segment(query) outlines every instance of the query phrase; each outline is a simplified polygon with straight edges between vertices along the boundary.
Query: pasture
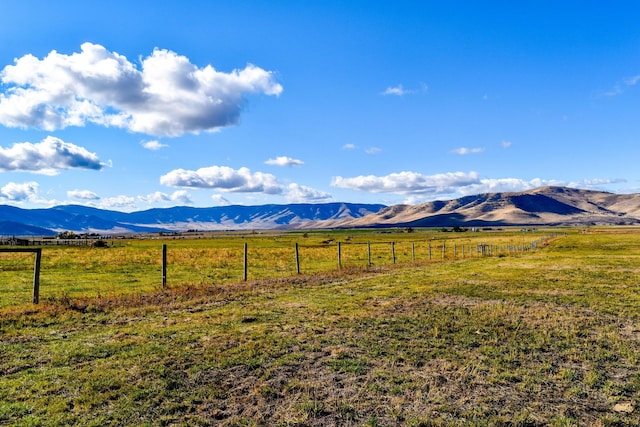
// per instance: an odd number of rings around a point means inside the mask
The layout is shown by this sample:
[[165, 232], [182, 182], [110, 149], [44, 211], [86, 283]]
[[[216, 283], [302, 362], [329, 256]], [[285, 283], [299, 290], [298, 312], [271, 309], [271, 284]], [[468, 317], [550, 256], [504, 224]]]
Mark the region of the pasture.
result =
[[[200, 239], [162, 239], [125, 241], [108, 248], [51, 247], [43, 249], [41, 304], [30, 305], [33, 258], [26, 254], [0, 254], [0, 425], [215, 425], [384, 426], [479, 425], [563, 426], [578, 425], [627, 426], [640, 425], [640, 230], [631, 228], [592, 228], [588, 230], [540, 230], [534, 233], [508, 230], [474, 233], [444, 233], [432, 230], [385, 234], [357, 231], [208, 236]], [[168, 245], [168, 285], [162, 289], [160, 245]], [[481, 244], [496, 245], [492, 257], [460, 252], [462, 247], [477, 248]], [[242, 281], [243, 243], [248, 243], [249, 280]], [[564, 234], [524, 251], [532, 242], [557, 231]], [[294, 243], [299, 243], [301, 275], [295, 271]], [[336, 242], [341, 242], [341, 269], [337, 264]], [[367, 242], [371, 242], [371, 262], [368, 266]]]

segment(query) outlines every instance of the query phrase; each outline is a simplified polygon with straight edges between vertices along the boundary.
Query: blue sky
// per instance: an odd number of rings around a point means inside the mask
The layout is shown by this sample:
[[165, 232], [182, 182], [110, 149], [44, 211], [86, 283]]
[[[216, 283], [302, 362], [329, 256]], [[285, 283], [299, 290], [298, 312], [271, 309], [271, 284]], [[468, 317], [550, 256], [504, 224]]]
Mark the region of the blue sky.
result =
[[559, 185], [623, 193], [640, 192], [640, 25], [640, 4], [633, 1], [489, 1], [320, 1], [214, 1], [160, 2], [156, 1], [60, 2], [20, 0], [3, 2], [0, 22], [0, 203], [32, 208], [72, 203], [126, 211], [181, 205], [202, 206], [341, 201], [384, 204], [417, 203], [486, 192], [521, 191], [545, 185]]

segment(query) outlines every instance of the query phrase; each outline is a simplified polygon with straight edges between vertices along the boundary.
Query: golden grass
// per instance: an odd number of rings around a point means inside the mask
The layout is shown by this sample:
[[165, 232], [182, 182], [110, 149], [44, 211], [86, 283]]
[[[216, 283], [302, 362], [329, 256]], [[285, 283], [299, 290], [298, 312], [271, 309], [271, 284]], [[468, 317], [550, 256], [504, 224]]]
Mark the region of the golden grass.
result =
[[[193, 283], [145, 292], [52, 299], [36, 307], [24, 304], [0, 310], [0, 425], [305, 425], [510, 426], [577, 425], [630, 426], [640, 424], [640, 270], [640, 234], [634, 229], [613, 233], [571, 233], [538, 250], [501, 256], [408, 262], [361, 267], [362, 255], [344, 253], [354, 264], [322, 274], [281, 274], [242, 283]], [[207, 243], [183, 243], [197, 254], [207, 254]]]

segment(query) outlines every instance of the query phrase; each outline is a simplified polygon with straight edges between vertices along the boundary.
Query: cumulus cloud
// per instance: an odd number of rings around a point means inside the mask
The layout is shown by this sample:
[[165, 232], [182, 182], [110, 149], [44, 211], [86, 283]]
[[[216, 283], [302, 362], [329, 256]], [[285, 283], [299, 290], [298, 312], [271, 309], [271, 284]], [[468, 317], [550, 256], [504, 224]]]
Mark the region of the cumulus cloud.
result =
[[548, 180], [537, 178], [530, 180], [525, 180], [517, 178], [501, 178], [497, 179], [483, 179], [469, 185], [459, 188], [458, 192], [463, 195], [471, 195], [484, 193], [505, 192], [516, 192], [529, 190], [545, 186], [576, 186], [579, 184], [572, 184], [564, 181], [552, 180]]
[[145, 196], [138, 196], [138, 199], [144, 203], [153, 205], [154, 204], [178, 203], [180, 204], [189, 205], [194, 204], [190, 194], [185, 190], [178, 190], [171, 194], [169, 194], [162, 192], [156, 192], [149, 194]]
[[460, 155], [475, 154], [480, 153], [484, 151], [484, 148], [479, 147], [475, 148], [471, 148], [461, 147], [453, 150], [452, 149], [452, 153]]
[[501, 140], [501, 147], [506, 149], [511, 147], [512, 146], [512, 142], [507, 140], [503, 140], [502, 142]]
[[38, 199], [38, 194], [39, 184], [36, 182], [31, 182], [21, 183], [9, 182], [0, 189], [0, 199], [7, 201], [14, 202], [32, 201]]
[[207, 188], [214, 189], [225, 192], [280, 194], [283, 192], [283, 188], [278, 182], [275, 176], [271, 174], [259, 172], [252, 173], [248, 168], [242, 167], [237, 170], [224, 166], [212, 166], [194, 170], [176, 169], [160, 177], [161, 184], [174, 187]]
[[48, 175], [57, 175], [61, 169], [70, 169], [74, 168], [99, 170], [104, 167], [95, 153], [90, 152], [84, 148], [64, 141], [55, 137], [49, 136], [39, 143], [22, 142], [14, 144], [9, 148], [0, 147], [0, 171], [25, 171]]
[[376, 193], [415, 194], [445, 194], [454, 192], [457, 188], [470, 185], [479, 182], [477, 172], [471, 172], [467, 173], [461, 172], [453, 172], [428, 176], [414, 172], [403, 171], [399, 173], [394, 173], [384, 176], [376, 176], [372, 175], [347, 178], [339, 176], [332, 178], [331, 186], [351, 189]]
[[169, 146], [167, 144], [163, 144], [156, 140], [151, 140], [149, 141], [142, 141], [141, 144], [146, 150], [156, 151]]
[[300, 166], [304, 164], [304, 162], [300, 160], [285, 156], [279, 156], [274, 159], [269, 159], [264, 163], [268, 165], [279, 166]]
[[290, 183], [287, 188], [286, 198], [288, 203], [304, 203], [325, 202], [331, 199], [331, 195], [327, 193], [317, 190], [307, 186], [303, 186], [295, 183]]
[[122, 209], [129, 210], [135, 208], [135, 198], [129, 196], [123, 195], [101, 199], [98, 207], [105, 209]]
[[0, 81], [4, 90], [0, 94], [0, 124], [10, 127], [31, 128], [53, 130], [74, 126], [83, 126], [88, 123], [123, 128], [131, 131], [160, 136], [178, 136], [183, 134], [217, 130], [237, 123], [248, 94], [279, 95], [284, 88], [274, 80], [273, 73], [250, 64], [243, 69], [237, 69], [228, 73], [217, 71], [211, 64], [201, 68], [191, 63], [188, 58], [164, 49], [155, 49], [148, 57], [141, 59], [139, 68], [124, 56], [110, 51], [98, 44], [83, 43], [79, 52], [68, 55], [52, 51], [43, 60], [29, 54], [15, 60], [13, 65], [7, 65], [0, 73]]
[[77, 190], [71, 190], [67, 191], [67, 195], [69, 198], [87, 201], [99, 200], [100, 198], [97, 194], [91, 191], [87, 190], [79, 190], [75, 189]]

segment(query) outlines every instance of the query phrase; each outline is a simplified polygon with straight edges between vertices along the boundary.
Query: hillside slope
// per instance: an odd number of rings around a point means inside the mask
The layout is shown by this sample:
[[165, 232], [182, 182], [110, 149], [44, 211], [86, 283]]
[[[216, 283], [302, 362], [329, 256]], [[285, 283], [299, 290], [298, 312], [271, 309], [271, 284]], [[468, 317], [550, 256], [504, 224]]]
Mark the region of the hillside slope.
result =
[[212, 230], [263, 229], [292, 228], [311, 221], [354, 219], [376, 212], [386, 206], [380, 204], [324, 203], [322, 204], [305, 204], [209, 207], [205, 208], [183, 207], [176, 207], [127, 213], [75, 205], [63, 205], [45, 209], [23, 209], [12, 206], [0, 206], [0, 222], [3, 226], [0, 235], [51, 235], [60, 231], [112, 233], [132, 233], [166, 231]]
[[469, 227], [524, 225], [640, 225], [640, 194], [621, 194], [561, 187], [543, 187], [523, 192], [486, 193], [451, 200], [429, 202], [417, 205], [395, 205], [340, 203], [206, 207], [176, 207], [127, 213], [73, 205], [66, 205], [45, 209], [23, 209], [11, 206], [0, 206], [1, 235], [13, 235], [54, 234], [60, 231], [118, 233], [201, 230], [282, 229], [293, 229], [367, 227], [442, 227], [462, 226]]
[[385, 208], [376, 213], [358, 219], [328, 222], [321, 225], [334, 227], [430, 226], [435, 227], [450, 226], [533, 225], [605, 225], [640, 224], [640, 194], [616, 194], [604, 192], [560, 187], [543, 187], [523, 192], [488, 193], [464, 197], [447, 201], [436, 201], [415, 205], [396, 205]]

